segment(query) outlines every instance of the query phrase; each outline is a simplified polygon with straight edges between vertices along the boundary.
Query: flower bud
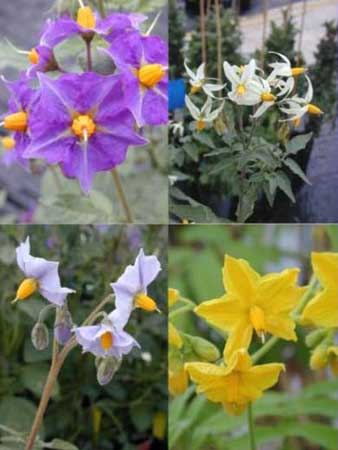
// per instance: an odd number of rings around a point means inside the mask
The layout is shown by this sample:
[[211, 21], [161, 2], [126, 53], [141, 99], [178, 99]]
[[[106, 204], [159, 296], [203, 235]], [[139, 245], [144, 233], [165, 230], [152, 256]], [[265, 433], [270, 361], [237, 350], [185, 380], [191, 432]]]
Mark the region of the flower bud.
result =
[[305, 339], [306, 346], [310, 348], [312, 348], [318, 345], [323, 339], [327, 334], [328, 330], [321, 329], [317, 329], [307, 335]]
[[111, 381], [113, 377], [120, 367], [123, 359], [119, 359], [115, 357], [106, 357], [108, 358], [103, 358], [98, 362], [97, 369], [97, 379], [98, 383], [102, 386], [107, 384]]
[[54, 335], [56, 339], [59, 344], [64, 345], [68, 342], [72, 335], [73, 321], [70, 313], [66, 305], [63, 305], [58, 311], [54, 329]]
[[31, 339], [34, 347], [38, 350], [43, 350], [47, 348], [49, 344], [49, 336], [48, 329], [44, 323], [42, 322], [37, 322], [34, 326], [31, 333]]
[[204, 338], [193, 336], [185, 335], [185, 339], [186, 337], [190, 343], [195, 354], [202, 359], [206, 361], [214, 361], [220, 358], [220, 353], [217, 347]]
[[323, 368], [328, 364], [328, 360], [327, 347], [326, 345], [321, 345], [317, 347], [316, 347], [314, 351], [312, 352], [310, 360], [310, 366], [312, 370], [319, 370]]

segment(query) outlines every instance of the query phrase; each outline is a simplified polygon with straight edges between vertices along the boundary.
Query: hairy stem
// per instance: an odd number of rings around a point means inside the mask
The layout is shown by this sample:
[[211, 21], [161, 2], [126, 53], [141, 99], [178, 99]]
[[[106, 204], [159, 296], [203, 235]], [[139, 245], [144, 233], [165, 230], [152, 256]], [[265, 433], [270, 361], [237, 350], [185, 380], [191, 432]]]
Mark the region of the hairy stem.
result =
[[256, 450], [255, 438], [254, 431], [254, 424], [252, 408], [252, 404], [250, 402], [247, 409], [248, 421], [249, 436], [250, 442], [250, 450]]
[[126, 220], [128, 223], [132, 223], [133, 221], [130, 208], [125, 194], [122, 185], [121, 180], [118, 173], [116, 169], [115, 168], [111, 170], [112, 177], [116, 188], [116, 189], [119, 200], [123, 208], [125, 214]]
[[90, 40], [86, 40], [86, 48], [87, 64], [87, 68], [88, 72], [91, 72], [93, 70], [92, 59], [91, 45], [91, 41]]

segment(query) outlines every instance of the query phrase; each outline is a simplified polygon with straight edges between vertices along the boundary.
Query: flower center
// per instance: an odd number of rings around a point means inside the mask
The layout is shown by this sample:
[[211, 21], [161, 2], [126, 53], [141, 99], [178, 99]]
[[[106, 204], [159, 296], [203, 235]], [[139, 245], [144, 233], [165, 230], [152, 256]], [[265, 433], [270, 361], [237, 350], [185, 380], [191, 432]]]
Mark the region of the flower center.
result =
[[240, 96], [244, 95], [245, 91], [246, 93], [246, 88], [244, 84], [239, 84], [237, 87], [237, 94]]
[[21, 112], [14, 113], [9, 115], [4, 118], [4, 126], [5, 128], [13, 131], [17, 131], [24, 132], [27, 130], [27, 126], [28, 114], [23, 111], [19, 111]]
[[95, 123], [92, 118], [88, 115], [79, 115], [74, 119], [71, 127], [74, 134], [77, 136], [86, 140], [87, 139], [94, 134], [96, 127]]
[[272, 102], [276, 100], [276, 97], [272, 94], [268, 92], [265, 92], [261, 94], [261, 100], [264, 102]]
[[190, 94], [193, 94], [191, 95], [198, 93], [202, 87], [202, 85], [200, 84], [198, 85], [192, 86], [190, 90]]
[[309, 114], [318, 115], [324, 114], [323, 113], [323, 111], [318, 107], [312, 104], [308, 104], [307, 106], [307, 110]]
[[31, 63], [35, 65], [38, 64], [39, 60], [39, 56], [37, 50], [34, 48], [32, 48], [30, 52], [28, 54], [28, 58]]
[[4, 137], [1, 142], [3, 147], [7, 150], [12, 150], [15, 146], [15, 141], [12, 137], [6, 136], [8, 137]]
[[110, 349], [112, 347], [113, 343], [113, 336], [111, 332], [108, 331], [101, 335], [100, 339], [101, 345], [104, 351], [106, 351]]
[[198, 120], [196, 124], [196, 127], [198, 131], [200, 131], [204, 130], [206, 125], [204, 121], [202, 120]]
[[296, 126], [296, 128], [300, 126], [301, 122], [301, 118], [297, 118], [293, 120], [293, 124], [295, 128]]
[[237, 403], [238, 401], [239, 378], [239, 375], [234, 372], [232, 373], [231, 373], [226, 377], [227, 379], [228, 390], [227, 391], [229, 394], [228, 402], [231, 403]]
[[291, 69], [291, 73], [293, 77], [296, 77], [304, 73], [308, 69], [301, 67], [296, 67]]
[[36, 279], [32, 278], [27, 278], [22, 281], [22, 282], [19, 287], [16, 294], [16, 300], [24, 300], [31, 296], [37, 289], [38, 287], [38, 283]]
[[139, 80], [142, 85], [148, 88], [152, 88], [158, 84], [165, 75], [166, 71], [164, 67], [160, 64], [150, 64], [142, 66], [137, 72], [137, 75]]
[[145, 294], [141, 292], [138, 292], [134, 298], [135, 306], [150, 312], [154, 311], [158, 309], [155, 301], [151, 298]]
[[78, 9], [77, 18], [77, 24], [86, 29], [94, 29], [96, 25], [96, 19], [94, 14], [90, 7], [82, 7]]
[[251, 323], [257, 334], [262, 340], [263, 343], [265, 341], [265, 337], [264, 333], [266, 325], [264, 311], [259, 307], [255, 305], [251, 307], [250, 312], [250, 319]]

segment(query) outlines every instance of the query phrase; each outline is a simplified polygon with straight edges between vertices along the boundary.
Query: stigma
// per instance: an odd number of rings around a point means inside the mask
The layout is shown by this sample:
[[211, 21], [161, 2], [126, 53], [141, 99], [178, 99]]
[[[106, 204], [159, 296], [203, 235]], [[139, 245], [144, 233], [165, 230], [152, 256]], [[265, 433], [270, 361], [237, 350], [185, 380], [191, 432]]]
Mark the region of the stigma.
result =
[[19, 111], [21, 112], [14, 113], [9, 115], [4, 118], [4, 127], [9, 130], [23, 132], [25, 132], [27, 129], [28, 114], [23, 111]]
[[90, 7], [81, 7], [78, 9], [77, 18], [77, 24], [86, 29], [94, 29], [96, 25], [96, 19], [94, 14]]
[[145, 294], [141, 292], [134, 297], [135, 306], [140, 308], [149, 312], [152, 312], [158, 310], [156, 302], [151, 298]]
[[39, 55], [36, 49], [34, 48], [32, 48], [30, 52], [28, 54], [28, 58], [30, 62], [34, 65], [38, 64], [39, 62]]
[[268, 92], [265, 92], [261, 94], [261, 100], [264, 102], [274, 102], [276, 100], [276, 96], [275, 96], [272, 94]]
[[8, 137], [4, 137], [1, 142], [3, 147], [7, 150], [9, 150], [9, 151], [14, 149], [16, 143], [15, 142], [14, 138], [7, 136]]
[[323, 113], [323, 112], [320, 108], [315, 105], [311, 104], [308, 104], [307, 106], [307, 110], [309, 114], [318, 115], [324, 114]]
[[201, 131], [205, 129], [205, 125], [206, 127], [205, 121], [201, 120], [198, 120], [196, 124], [196, 127], [198, 131]]
[[240, 96], [244, 95], [246, 91], [246, 88], [244, 84], [239, 84], [237, 88], [237, 94]]
[[72, 124], [71, 128], [73, 133], [77, 136], [86, 140], [93, 135], [96, 129], [96, 125], [92, 118], [88, 115], [80, 115], [76, 117], [75, 117], [72, 123]]
[[160, 64], [148, 64], [141, 67], [137, 72], [137, 76], [140, 82], [144, 87], [148, 88], [152, 88], [156, 86], [163, 78], [165, 76], [166, 70], [164, 66]]
[[16, 297], [13, 303], [19, 300], [24, 300], [28, 298], [33, 294], [35, 293], [38, 288], [38, 283], [36, 279], [32, 278], [27, 278], [22, 281], [22, 282], [17, 290], [16, 295]]
[[296, 77], [306, 72], [307, 70], [306, 68], [300, 67], [296, 67], [291, 69], [291, 75], [294, 77]]
[[105, 333], [100, 336], [100, 340], [101, 346], [102, 347], [104, 351], [108, 351], [113, 345], [113, 336], [111, 332], [107, 331]]
[[255, 305], [251, 307], [249, 315], [250, 315], [250, 319], [251, 323], [257, 334], [261, 339], [264, 344], [265, 340], [265, 335], [264, 333], [266, 325], [264, 311], [259, 307]]

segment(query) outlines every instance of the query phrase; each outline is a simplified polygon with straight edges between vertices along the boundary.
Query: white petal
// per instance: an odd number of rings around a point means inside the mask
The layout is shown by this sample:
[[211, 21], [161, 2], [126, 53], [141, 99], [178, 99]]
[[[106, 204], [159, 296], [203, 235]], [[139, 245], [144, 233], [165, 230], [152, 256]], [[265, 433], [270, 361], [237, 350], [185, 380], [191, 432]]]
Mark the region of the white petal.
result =
[[185, 103], [192, 117], [196, 120], [200, 120], [201, 111], [200, 113], [200, 111], [187, 95], [185, 97]]

